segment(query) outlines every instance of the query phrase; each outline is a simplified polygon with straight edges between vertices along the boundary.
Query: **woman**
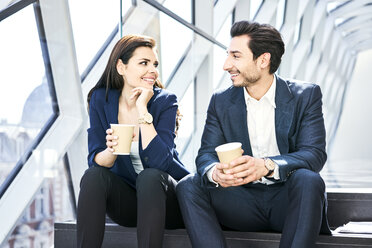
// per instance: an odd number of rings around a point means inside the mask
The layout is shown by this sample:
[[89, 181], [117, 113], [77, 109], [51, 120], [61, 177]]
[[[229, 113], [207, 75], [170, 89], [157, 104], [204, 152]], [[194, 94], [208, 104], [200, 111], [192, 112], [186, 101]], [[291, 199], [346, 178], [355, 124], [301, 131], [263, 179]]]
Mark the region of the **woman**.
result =
[[[89, 167], [81, 180], [77, 217], [77, 237], [78, 247], [100, 247], [103, 241], [106, 213], [112, 220], [121, 225], [129, 227], [137, 227], [138, 247], [162, 247], [164, 228], [174, 229], [184, 227], [175, 192], [175, 186], [177, 181], [189, 173], [180, 161], [176, 150], [174, 142], [178, 114], [178, 108], [176, 96], [164, 90], [158, 79], [158, 62], [154, 39], [143, 36], [128, 35], [119, 40], [113, 49], [104, 72], [97, 84], [91, 90], [88, 95], [90, 126], [88, 130], [88, 146], [89, 150], [88, 161]], [[131, 151], [130, 155], [113, 155], [113, 147], [117, 141], [110, 128], [110, 123], [134, 124], [135, 128]]]

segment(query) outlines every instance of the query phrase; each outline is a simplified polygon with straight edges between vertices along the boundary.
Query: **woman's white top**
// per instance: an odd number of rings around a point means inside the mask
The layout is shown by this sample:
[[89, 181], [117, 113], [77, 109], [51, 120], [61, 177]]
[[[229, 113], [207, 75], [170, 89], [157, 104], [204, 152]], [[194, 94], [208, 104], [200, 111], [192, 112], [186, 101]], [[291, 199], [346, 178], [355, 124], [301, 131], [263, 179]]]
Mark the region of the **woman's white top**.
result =
[[138, 142], [132, 142], [131, 147], [130, 156], [135, 172], [138, 174], [144, 169], [139, 155]]

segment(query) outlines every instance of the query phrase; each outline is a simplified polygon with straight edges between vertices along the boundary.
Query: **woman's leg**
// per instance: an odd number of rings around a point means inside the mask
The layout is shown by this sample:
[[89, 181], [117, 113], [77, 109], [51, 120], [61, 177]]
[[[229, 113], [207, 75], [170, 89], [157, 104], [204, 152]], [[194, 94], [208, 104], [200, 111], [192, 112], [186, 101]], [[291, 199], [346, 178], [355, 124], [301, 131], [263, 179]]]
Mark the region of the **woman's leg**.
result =
[[137, 216], [137, 232], [138, 246], [139, 248], [148, 247], [162, 247], [164, 231], [165, 227], [172, 229], [183, 227], [182, 217], [179, 208], [175, 192], [176, 181], [165, 172], [151, 168], [147, 168], [139, 174], [136, 182], [138, 211]]
[[97, 248], [101, 247], [104, 235], [106, 216], [106, 211], [110, 218], [121, 225], [130, 226], [136, 226], [136, 210], [137, 206], [136, 201], [136, 194], [135, 189], [131, 187], [119, 177], [106, 168], [100, 167], [92, 167], [87, 170], [81, 179], [77, 213], [77, 246], [80, 248], [82, 247]]

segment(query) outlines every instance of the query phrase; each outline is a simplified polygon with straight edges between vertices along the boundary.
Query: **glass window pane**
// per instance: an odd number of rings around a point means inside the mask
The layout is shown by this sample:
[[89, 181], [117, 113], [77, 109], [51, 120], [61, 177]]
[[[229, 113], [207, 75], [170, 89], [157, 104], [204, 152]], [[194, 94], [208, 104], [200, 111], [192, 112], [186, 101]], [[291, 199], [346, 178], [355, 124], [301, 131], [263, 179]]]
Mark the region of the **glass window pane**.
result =
[[227, 47], [229, 46], [231, 38], [230, 35], [230, 31], [232, 24], [232, 14], [230, 14], [226, 19], [223, 25], [219, 31], [216, 37], [216, 40], [220, 42]]
[[[221, 87], [221, 81], [223, 74], [224, 76], [223, 65], [226, 58], [226, 50], [217, 45], [213, 45], [213, 61], [214, 59], [213, 66], [213, 85], [215, 89]], [[230, 35], [230, 30], [232, 23], [232, 14], [230, 14], [223, 25], [216, 38], [216, 40], [217, 40], [227, 47], [229, 46], [231, 38]]]
[[192, 22], [191, 4], [191, 0], [166, 0], [163, 2], [163, 6], [167, 8], [180, 17], [190, 23]]
[[[82, 74], [88, 65], [114, 29], [119, 22], [120, 18], [120, 2], [116, 0], [110, 0], [103, 2], [99, 0], [83, 0], [75, 1], [69, 0], [69, 4], [71, 20], [72, 25], [78, 64], [80, 74]], [[127, 5], [125, 0], [123, 4]]]
[[0, 44], [0, 69], [1, 67], [0, 79], [0, 184], [2, 184], [9, 173], [13, 169], [17, 162], [24, 153], [47, 121], [53, 115], [52, 103], [47, 80], [45, 76], [45, 70], [35, 18], [33, 6], [29, 5], [11, 16], [0, 22], [0, 31], [1, 35]]
[[301, 35], [301, 31], [302, 23], [303, 18], [301, 18], [299, 22], [296, 23], [294, 36], [293, 39], [293, 44], [296, 45], [297, 45], [297, 44], [299, 40]]
[[263, 0], [251, 0], [250, 3], [250, 9], [249, 16], [251, 20], [254, 20], [255, 17], [258, 12], [259, 9], [263, 3]]
[[278, 3], [276, 17], [276, 24], [275, 26], [277, 30], [280, 30], [284, 22], [285, 15], [286, 3], [288, 1], [284, 0], [280, 0]]
[[185, 143], [193, 132], [194, 132], [194, 83], [191, 83], [185, 93], [181, 101], [179, 101], [179, 106], [180, 112], [182, 115], [182, 120], [180, 121], [180, 125], [176, 139], [178, 152], [180, 152], [184, 149]]
[[[47, 172], [48, 176], [42, 184], [39, 191], [35, 194], [34, 198], [24, 211], [23, 216], [16, 224], [7, 241], [3, 241], [3, 245], [8, 245], [11, 247], [33, 247], [37, 248], [48, 247], [53, 247], [54, 241], [54, 222], [59, 221], [74, 220], [74, 216], [68, 188], [66, 172], [63, 160], [60, 160], [53, 169]], [[9, 245], [14, 244], [14, 246]]]
[[132, 6], [132, 0], [120, 0], [122, 3], [122, 12], [123, 18], [127, 12]]
[[[195, 123], [194, 125], [195, 119], [194, 111], [195, 109], [195, 86], [194, 82], [190, 83], [190, 84], [183, 97], [179, 102], [179, 109], [182, 116], [182, 120], [180, 121], [180, 125], [177, 136], [175, 142], [177, 146], [177, 150], [181, 156], [181, 160], [186, 167], [190, 171], [195, 171], [194, 161], [197, 154], [197, 148], [193, 145], [195, 141]], [[187, 148], [192, 148], [187, 152], [186, 153]]]
[[[193, 31], [161, 12], [160, 11], [159, 17], [160, 40], [160, 44], [158, 43], [160, 54], [161, 77], [162, 83], [167, 83], [171, 75], [176, 68], [179, 61], [186, 53], [190, 49], [193, 35]], [[176, 31], [178, 35], [174, 35]]]
[[335, 1], [329, 1], [331, 2], [327, 3], [327, 7], [326, 8], [328, 13], [332, 12], [334, 10], [340, 6], [344, 4], [343, 3]]

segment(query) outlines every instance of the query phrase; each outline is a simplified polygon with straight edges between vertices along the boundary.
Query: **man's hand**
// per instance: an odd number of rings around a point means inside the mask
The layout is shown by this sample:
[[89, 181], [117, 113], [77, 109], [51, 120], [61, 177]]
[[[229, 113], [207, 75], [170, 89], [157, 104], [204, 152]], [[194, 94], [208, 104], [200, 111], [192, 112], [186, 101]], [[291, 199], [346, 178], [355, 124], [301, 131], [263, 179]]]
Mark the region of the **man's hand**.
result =
[[226, 175], [232, 175], [236, 180], [234, 186], [238, 186], [252, 182], [260, 179], [266, 175], [268, 171], [264, 164], [264, 160], [260, 158], [256, 158], [246, 155], [233, 160], [229, 164], [229, 169], [225, 169]]
[[214, 168], [212, 175], [213, 180], [221, 186], [224, 187], [238, 186], [244, 180], [240, 178], [235, 178], [234, 175], [230, 174], [225, 174], [223, 171], [230, 167], [229, 166], [228, 164], [224, 164], [218, 163]]

